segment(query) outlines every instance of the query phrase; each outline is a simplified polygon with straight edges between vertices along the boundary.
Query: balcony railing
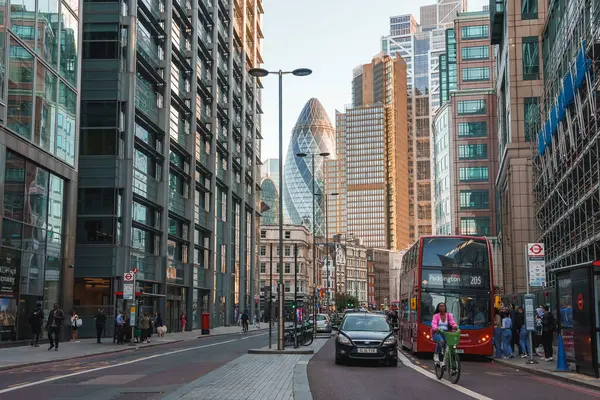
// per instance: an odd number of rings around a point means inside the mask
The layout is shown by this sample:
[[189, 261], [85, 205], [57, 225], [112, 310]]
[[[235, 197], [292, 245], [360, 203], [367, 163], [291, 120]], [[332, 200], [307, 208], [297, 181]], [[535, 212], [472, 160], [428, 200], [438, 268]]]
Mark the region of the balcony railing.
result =
[[156, 202], [158, 198], [158, 181], [155, 179], [141, 172], [134, 170], [133, 185], [133, 192], [151, 201]]
[[168, 208], [169, 210], [178, 214], [182, 216], [185, 216], [185, 198], [181, 195], [177, 193], [170, 189], [169, 194], [169, 204]]
[[152, 87], [150, 83], [138, 77], [137, 80], [137, 86], [136, 95], [135, 101], [136, 107], [146, 114], [153, 122], [158, 123], [158, 99], [157, 94]]
[[159, 47], [152, 40], [152, 39], [144, 34], [138, 29], [137, 31], [137, 35], [138, 49], [137, 47], [138, 54], [155, 68], [159, 67], [158, 61], [160, 60], [159, 51]]
[[164, 11], [164, 7], [162, 3], [160, 1], [156, 0], [141, 0], [151, 13], [157, 20], [160, 20], [160, 13]]

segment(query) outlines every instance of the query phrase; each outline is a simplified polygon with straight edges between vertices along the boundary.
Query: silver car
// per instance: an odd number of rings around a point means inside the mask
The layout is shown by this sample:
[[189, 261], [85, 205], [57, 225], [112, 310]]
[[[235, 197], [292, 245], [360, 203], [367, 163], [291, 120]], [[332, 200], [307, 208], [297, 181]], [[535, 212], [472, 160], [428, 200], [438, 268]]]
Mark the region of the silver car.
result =
[[[328, 315], [326, 314], [316, 314], [316, 318], [317, 322], [316, 331], [319, 332], [331, 333], [332, 331], [332, 326]], [[312, 320], [312, 315], [311, 317], [311, 322]]]

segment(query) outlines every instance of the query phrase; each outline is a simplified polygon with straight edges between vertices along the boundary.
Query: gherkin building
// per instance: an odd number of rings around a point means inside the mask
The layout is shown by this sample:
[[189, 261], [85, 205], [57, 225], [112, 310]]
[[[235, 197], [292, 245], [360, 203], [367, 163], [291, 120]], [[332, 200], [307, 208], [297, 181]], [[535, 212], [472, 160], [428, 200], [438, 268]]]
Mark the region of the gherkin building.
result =
[[261, 198], [262, 202], [261, 213], [262, 214], [261, 221], [261, 225], [277, 225], [279, 220], [279, 202], [277, 189], [274, 180], [269, 177], [265, 177], [261, 183]]
[[[311, 98], [303, 108], [292, 131], [292, 136], [290, 140], [284, 170], [283, 197], [285, 214], [292, 224], [308, 226], [313, 231], [313, 196], [312, 191], [313, 179], [315, 179], [315, 211], [314, 218], [315, 222], [314, 231], [316, 236], [325, 237], [324, 200], [322, 194], [324, 190], [324, 170], [325, 158], [318, 154], [323, 153], [329, 153], [329, 158], [335, 158], [335, 135], [334, 128], [322, 104], [315, 98]], [[297, 153], [306, 153], [308, 157], [298, 157]], [[314, 177], [312, 176], [313, 160], [314, 158]]]

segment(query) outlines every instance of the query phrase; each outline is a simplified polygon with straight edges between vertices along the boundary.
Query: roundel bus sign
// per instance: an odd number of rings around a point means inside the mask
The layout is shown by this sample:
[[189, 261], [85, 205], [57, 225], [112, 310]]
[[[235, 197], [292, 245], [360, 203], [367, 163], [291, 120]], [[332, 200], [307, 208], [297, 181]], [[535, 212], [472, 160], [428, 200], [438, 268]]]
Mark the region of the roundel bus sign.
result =
[[527, 249], [528, 247], [528, 256], [531, 257], [544, 257], [545, 255], [544, 244], [542, 243], [529, 243]]

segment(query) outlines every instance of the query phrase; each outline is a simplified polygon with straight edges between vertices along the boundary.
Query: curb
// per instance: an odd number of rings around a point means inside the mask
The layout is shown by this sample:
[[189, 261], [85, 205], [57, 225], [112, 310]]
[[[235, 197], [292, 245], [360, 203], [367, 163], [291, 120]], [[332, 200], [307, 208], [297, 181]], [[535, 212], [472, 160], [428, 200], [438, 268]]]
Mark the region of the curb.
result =
[[308, 362], [312, 356], [307, 356], [301, 358], [304, 358], [296, 364], [293, 371], [293, 379], [292, 386], [293, 398], [296, 400], [314, 400], [310, 389], [307, 373]]
[[287, 350], [265, 349], [249, 349], [248, 354], [274, 355], [313, 355], [315, 350]]
[[[133, 351], [166, 345], [180, 343], [185, 341], [185, 339], [178, 340], [174, 340], [169, 342], [149, 344], [142, 347], [139, 346], [123, 348], [117, 350], [113, 350], [91, 354], [85, 354], [76, 357], [79, 359], [84, 359], [99, 356], [121, 353], [129, 351]], [[30, 366], [47, 364], [67, 361], [72, 359], [72, 357], [68, 357], [59, 359], [31, 362], [4, 366], [0, 366], [0, 372], [20, 368], [30, 367]], [[229, 335], [238, 335], [238, 332], [233, 332], [229, 333], [223, 333], [210, 335], [202, 335], [189, 340], [219, 337]], [[265, 329], [261, 328], [252, 332], [258, 332]]]
[[493, 362], [501, 365], [525, 371], [531, 374], [542, 375], [546, 377], [553, 378], [560, 381], [589, 389], [596, 391], [600, 391], [600, 387], [592, 384], [574, 379], [568, 376], [560, 375], [555, 374], [549, 371], [544, 370], [540, 370], [529, 367], [525, 364], [520, 366], [517, 366], [509, 362], [502, 360], [496, 359], [492, 359]]

